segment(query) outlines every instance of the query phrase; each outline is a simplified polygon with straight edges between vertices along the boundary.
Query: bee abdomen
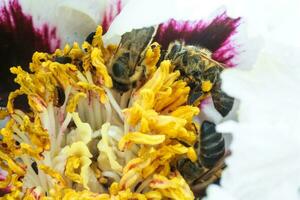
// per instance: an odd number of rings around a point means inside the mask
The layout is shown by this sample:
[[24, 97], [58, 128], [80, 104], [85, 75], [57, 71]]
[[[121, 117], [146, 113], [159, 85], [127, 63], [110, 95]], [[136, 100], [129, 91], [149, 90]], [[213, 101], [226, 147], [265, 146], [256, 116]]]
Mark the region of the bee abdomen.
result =
[[201, 164], [205, 167], [210, 168], [212, 167], [224, 156], [225, 152], [225, 142], [223, 137], [221, 133], [217, 133], [215, 128], [215, 124], [211, 122], [205, 121], [202, 123], [201, 130], [201, 138], [200, 142], [201, 146], [200, 153], [200, 158]]

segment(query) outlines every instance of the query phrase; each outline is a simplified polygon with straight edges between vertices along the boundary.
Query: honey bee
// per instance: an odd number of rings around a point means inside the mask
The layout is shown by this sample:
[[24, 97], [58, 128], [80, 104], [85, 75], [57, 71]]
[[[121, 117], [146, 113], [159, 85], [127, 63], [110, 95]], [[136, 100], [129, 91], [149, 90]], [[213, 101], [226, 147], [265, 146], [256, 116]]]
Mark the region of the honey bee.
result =
[[[234, 99], [221, 90], [221, 83], [220, 74], [223, 70], [224, 66], [211, 58], [211, 53], [207, 49], [200, 47], [189, 45], [184, 45], [184, 43], [177, 41], [169, 45], [168, 50], [164, 58], [170, 60], [175, 70], [179, 70], [181, 74], [181, 78], [188, 83], [189, 87], [191, 88], [188, 99], [188, 104], [199, 105], [200, 101], [208, 95], [211, 94], [215, 109], [224, 117], [229, 113], [233, 106]], [[212, 87], [207, 90], [202, 89], [203, 83], [209, 81]]]
[[220, 178], [222, 170], [225, 166], [224, 162], [225, 154], [225, 143], [223, 135], [220, 133], [216, 132], [215, 124], [208, 121], [204, 121], [201, 126], [200, 135], [199, 133], [198, 141], [194, 146], [197, 151], [198, 159], [196, 162], [193, 162], [187, 158], [180, 159], [177, 163], [177, 168], [182, 175], [189, 184], [195, 193], [202, 191], [210, 184], [214, 182]]
[[113, 80], [114, 88], [122, 92], [125, 92], [134, 87], [137, 81], [140, 80], [144, 72], [144, 68], [141, 64], [142, 59], [142, 55], [147, 46], [152, 40], [153, 35], [155, 31], [155, 27], [146, 27], [148, 28], [135, 29], [122, 35], [121, 40], [113, 56], [108, 65], [108, 70]]

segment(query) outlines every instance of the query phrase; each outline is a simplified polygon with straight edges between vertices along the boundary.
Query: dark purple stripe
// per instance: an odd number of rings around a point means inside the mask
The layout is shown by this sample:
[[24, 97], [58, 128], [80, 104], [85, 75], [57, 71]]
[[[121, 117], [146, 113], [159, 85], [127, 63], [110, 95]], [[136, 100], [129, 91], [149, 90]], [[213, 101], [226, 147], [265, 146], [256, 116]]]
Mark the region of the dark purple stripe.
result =
[[7, 93], [13, 90], [17, 87], [13, 82], [14, 77], [9, 71], [10, 66], [16, 66], [21, 65], [24, 69], [28, 70], [29, 63], [31, 60], [32, 54], [36, 51], [50, 52], [59, 47], [60, 41], [57, 37], [56, 33], [56, 29], [44, 23], [41, 27], [36, 27], [33, 25], [32, 16], [24, 13], [18, 1], [16, 0], [10, 0], [8, 4], [0, 8], [0, 56], [1, 70], [0, 77], [1, 81], [0, 88], [0, 93], [1, 97], [5, 99], [7, 95]]
[[101, 25], [103, 29], [103, 33], [106, 33], [109, 27], [114, 19], [121, 11], [123, 6], [122, 5], [122, 0], [118, 0], [111, 2], [108, 9], [105, 11]]
[[233, 66], [234, 64], [232, 61], [237, 53], [236, 46], [229, 40], [236, 31], [237, 28], [240, 23], [240, 18], [236, 18], [234, 19], [227, 16], [225, 12], [218, 16], [210, 22], [202, 21], [204, 20], [192, 21], [179, 21], [172, 19], [165, 23], [160, 24], [156, 35], [154, 40], [161, 44], [164, 49], [166, 49], [170, 43], [176, 40], [183, 40], [186, 44], [193, 45], [201, 46], [206, 48], [210, 50], [213, 54], [213, 58], [229, 66]]

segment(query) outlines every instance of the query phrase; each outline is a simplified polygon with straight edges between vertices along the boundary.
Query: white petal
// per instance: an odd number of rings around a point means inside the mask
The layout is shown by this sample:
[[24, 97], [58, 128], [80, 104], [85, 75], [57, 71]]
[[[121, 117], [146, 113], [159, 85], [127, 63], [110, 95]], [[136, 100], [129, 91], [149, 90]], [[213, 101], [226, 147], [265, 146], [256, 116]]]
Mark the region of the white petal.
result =
[[56, 15], [59, 34], [63, 41], [71, 44], [75, 41], [81, 43], [87, 36], [87, 35], [95, 30], [98, 24], [100, 24], [101, 17], [103, 17], [104, 11], [107, 6], [106, 1], [91, 0], [87, 1], [75, 0], [77, 1], [71, 0], [73, 1], [66, 1], [60, 4], [57, 11]]
[[204, 200], [222, 200], [220, 199], [225, 200], [237, 200], [237, 199], [233, 197], [226, 191], [221, 189], [219, 186], [215, 185], [211, 185], [207, 190], [207, 196], [209, 197], [205, 197]]
[[20, 0], [20, 3], [24, 12], [32, 16], [35, 25], [40, 26], [46, 24], [56, 28], [57, 34], [61, 41], [61, 46], [64, 46], [65, 43], [72, 43], [76, 41], [80, 43], [84, 40], [89, 33], [95, 30], [96, 26], [100, 24], [105, 12], [109, 5], [109, 0], [87, 0], [83, 1], [79, 0], [49, 0], [45, 1], [35, 0]]
[[[300, 147], [300, 136], [298, 126], [300, 122], [300, 114], [298, 110], [300, 106], [300, 88], [297, 86], [300, 81], [300, 62], [295, 60], [293, 54], [298, 55], [299, 51], [290, 47], [284, 48], [283, 44], [274, 44], [273, 41], [266, 45], [265, 50], [261, 52], [258, 61], [252, 71], [243, 71], [236, 69], [228, 71], [223, 74], [224, 86], [225, 91], [241, 100], [240, 106], [238, 123], [234, 122], [226, 122], [218, 127], [219, 131], [232, 132], [234, 137], [231, 147], [232, 151], [232, 156], [227, 159], [228, 168], [225, 171], [221, 183], [224, 193], [229, 193], [237, 199], [299, 199], [300, 177], [300, 159], [299, 155]], [[274, 46], [281, 50], [279, 52], [274, 51]], [[207, 199], [215, 199], [213, 194]], [[273, 44], [272, 53], [270, 50], [271, 44]], [[283, 53], [289, 55], [287, 58]]]
[[300, 0], [277, 0], [275, 4], [274, 1], [270, 0], [252, 0], [250, 1], [228, 1], [228, 6], [230, 9], [230, 14], [234, 16], [238, 16], [241, 12], [247, 19], [247, 23], [249, 27], [248, 32], [249, 36], [260, 36], [262, 35], [266, 38], [271, 41], [282, 42], [291, 46], [299, 47], [300, 43], [298, 38], [300, 33], [300, 29], [297, 25], [299, 18], [299, 14]]
[[146, 0], [131, 0], [124, 8], [120, 14], [115, 20], [112, 24], [106, 37], [109, 38], [115, 35], [121, 35], [125, 32], [129, 31], [134, 28], [139, 28], [151, 25], [155, 25], [165, 21], [171, 18], [178, 19], [187, 19], [191, 20], [200, 19], [206, 18], [212, 15], [212, 12], [216, 12], [216, 10], [221, 8], [223, 4], [221, 1], [207, 2], [205, 6], [201, 6], [204, 1], [199, 1], [191, 0], [187, 2], [178, 0], [152, 0], [151, 2]]

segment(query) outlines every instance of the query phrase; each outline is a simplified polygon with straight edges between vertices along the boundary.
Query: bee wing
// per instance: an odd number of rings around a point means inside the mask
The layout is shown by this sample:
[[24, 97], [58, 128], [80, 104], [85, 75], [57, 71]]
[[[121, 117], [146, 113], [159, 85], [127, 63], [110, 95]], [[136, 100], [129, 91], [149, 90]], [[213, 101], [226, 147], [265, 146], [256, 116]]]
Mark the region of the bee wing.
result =
[[235, 99], [229, 96], [223, 91], [221, 89], [221, 81], [219, 80], [215, 85], [211, 93], [214, 106], [219, 113], [224, 117], [230, 112], [233, 106], [234, 100]]
[[225, 160], [231, 153], [229, 149], [228, 151], [226, 151], [223, 157], [211, 168], [206, 171], [194, 181], [192, 187], [192, 191], [196, 194], [200, 194], [198, 193], [203, 192], [203, 190], [207, 188], [207, 186], [211, 184], [211, 183], [218, 182], [218, 181], [221, 177], [222, 170], [223, 171], [226, 167]]
[[[135, 67], [139, 61], [141, 53], [142, 53], [147, 46], [151, 41], [155, 32], [155, 28], [152, 26], [153, 27], [149, 27], [138, 29], [134, 29], [130, 32], [128, 32], [122, 35], [118, 50], [117, 51], [125, 52], [129, 52], [129, 61], [128, 65], [131, 67]], [[116, 55], [118, 55], [118, 52], [116, 52]]]

